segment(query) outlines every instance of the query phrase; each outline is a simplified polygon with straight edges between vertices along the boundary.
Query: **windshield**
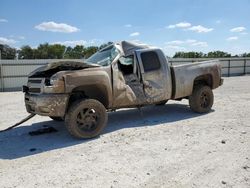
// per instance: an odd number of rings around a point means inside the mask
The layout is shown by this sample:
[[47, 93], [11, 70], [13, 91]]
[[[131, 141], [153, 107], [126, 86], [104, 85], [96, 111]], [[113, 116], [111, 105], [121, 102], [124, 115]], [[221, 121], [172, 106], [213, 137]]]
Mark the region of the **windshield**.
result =
[[106, 66], [110, 64], [119, 53], [118, 49], [113, 45], [110, 46], [105, 48], [97, 52], [87, 59], [87, 63], [92, 64], [97, 64], [102, 66]]

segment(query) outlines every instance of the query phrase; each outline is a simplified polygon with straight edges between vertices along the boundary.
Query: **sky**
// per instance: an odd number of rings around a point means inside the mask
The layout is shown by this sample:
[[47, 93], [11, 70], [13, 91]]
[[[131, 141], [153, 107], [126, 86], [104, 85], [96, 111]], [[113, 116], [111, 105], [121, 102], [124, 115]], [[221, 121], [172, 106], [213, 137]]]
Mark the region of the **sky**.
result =
[[230, 0], [111, 0], [105, 1], [99, 0], [27, 0], [23, 1], [17, 0], [0, 0], [0, 42], [18, 48], [27, 45], [34, 47], [46, 42], [53, 44], [58, 43], [68, 46], [73, 46], [79, 44], [87, 46], [98, 45], [110, 41], [115, 41], [126, 40], [144, 43], [162, 48], [166, 55], [171, 56], [178, 51], [200, 51], [206, 53], [210, 51], [219, 50], [225, 51], [234, 54], [239, 54], [250, 51], [250, 0], [240, 0], [236, 1]]

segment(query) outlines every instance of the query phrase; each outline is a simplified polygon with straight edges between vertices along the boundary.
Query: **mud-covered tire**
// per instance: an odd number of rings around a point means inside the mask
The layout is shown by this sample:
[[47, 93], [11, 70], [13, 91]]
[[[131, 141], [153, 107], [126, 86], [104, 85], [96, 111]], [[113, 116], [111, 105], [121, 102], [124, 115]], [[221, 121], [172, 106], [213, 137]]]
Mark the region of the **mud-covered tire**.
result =
[[164, 105], [169, 101], [167, 100], [154, 104], [157, 106], [163, 106]]
[[210, 111], [214, 101], [214, 96], [212, 90], [209, 86], [203, 85], [197, 85], [199, 86], [195, 86], [192, 94], [189, 98], [189, 103], [190, 107], [194, 112], [201, 113], [206, 113]]
[[65, 120], [61, 117], [48, 116], [53, 120], [56, 121], [63, 121]]
[[106, 125], [107, 124], [108, 116], [106, 110], [106, 109], [103, 105], [103, 104], [96, 100], [92, 99], [87, 99], [85, 100], [77, 101], [70, 106], [68, 112], [66, 113], [65, 120], [65, 125], [69, 133], [74, 137], [79, 139], [88, 138], [92, 138], [98, 136], [102, 131]]

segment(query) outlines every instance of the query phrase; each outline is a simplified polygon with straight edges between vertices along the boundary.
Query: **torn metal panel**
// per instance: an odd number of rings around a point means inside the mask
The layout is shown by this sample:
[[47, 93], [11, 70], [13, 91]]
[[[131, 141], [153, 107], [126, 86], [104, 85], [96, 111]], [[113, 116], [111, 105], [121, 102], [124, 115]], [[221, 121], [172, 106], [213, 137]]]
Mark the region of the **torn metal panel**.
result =
[[54, 62], [52, 62], [35, 70], [29, 74], [29, 77], [49, 77], [56, 73], [60, 71], [63, 71], [68, 70], [66, 71], [73, 70], [77, 70], [94, 67], [99, 67], [99, 65], [93, 64], [87, 64], [86, 62], [78, 60], [58, 60]]
[[133, 55], [135, 50], [144, 49], [151, 48], [147, 45], [145, 44], [141, 44], [125, 41], [121, 41], [121, 42], [117, 44], [121, 45], [122, 50], [123, 54], [122, 55], [126, 56]]
[[145, 94], [143, 84], [139, 79], [136, 74], [129, 74], [131, 75], [126, 75], [124, 76], [125, 82], [132, 90], [134, 93], [136, 97], [136, 103], [137, 105], [141, 105], [146, 104], [147, 100], [147, 98]]
[[125, 80], [122, 74], [118, 69], [117, 63], [116, 63], [112, 65], [113, 75], [113, 108], [121, 107], [124, 106], [128, 106], [132, 105], [136, 103], [136, 96], [134, 92], [132, 90], [125, 82]]

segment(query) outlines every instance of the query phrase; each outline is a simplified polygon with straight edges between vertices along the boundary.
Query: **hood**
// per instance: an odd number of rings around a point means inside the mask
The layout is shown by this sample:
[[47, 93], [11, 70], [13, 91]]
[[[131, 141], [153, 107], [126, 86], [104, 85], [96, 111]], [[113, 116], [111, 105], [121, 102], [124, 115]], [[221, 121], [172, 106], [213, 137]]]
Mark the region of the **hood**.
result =
[[95, 67], [99, 67], [99, 65], [93, 64], [87, 64], [86, 62], [79, 60], [62, 60], [60, 61], [55, 61], [47, 64], [34, 70], [34, 71], [29, 74], [29, 77], [50, 77], [54, 74], [60, 71], [67, 71], [78, 70]]

